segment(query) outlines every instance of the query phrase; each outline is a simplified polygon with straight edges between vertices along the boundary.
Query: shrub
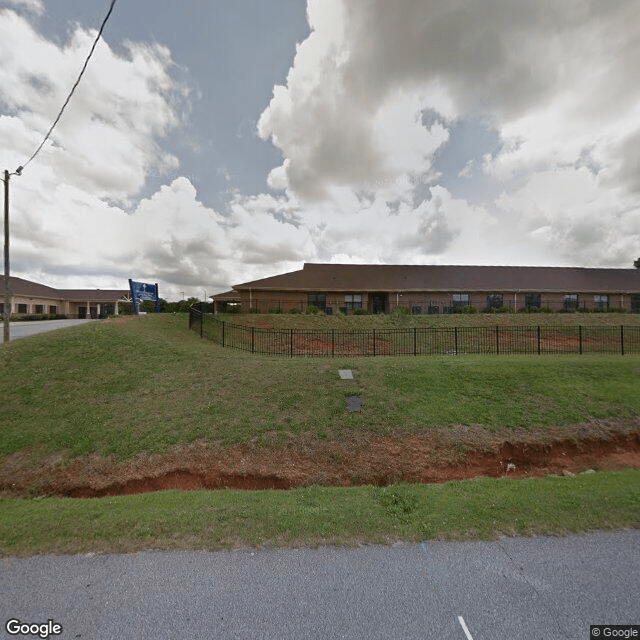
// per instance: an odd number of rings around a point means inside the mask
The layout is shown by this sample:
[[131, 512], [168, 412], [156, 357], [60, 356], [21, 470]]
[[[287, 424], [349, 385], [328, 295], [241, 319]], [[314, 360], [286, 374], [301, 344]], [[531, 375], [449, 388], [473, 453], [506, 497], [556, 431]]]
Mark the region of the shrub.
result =
[[410, 312], [407, 306], [397, 306], [392, 310], [390, 315], [393, 316], [406, 316], [410, 315]]
[[306, 307], [306, 313], [309, 314], [317, 314], [321, 313], [321, 310], [316, 305], [310, 304]]
[[228, 314], [240, 314], [241, 312], [241, 305], [239, 304], [227, 304], [224, 312]]
[[288, 313], [291, 314], [302, 314], [302, 310], [296, 307], [292, 307], [289, 311]]
[[361, 308], [357, 308], [353, 310], [353, 315], [370, 315], [370, 313], [367, 309]]
[[485, 309], [485, 313], [498, 314], [503, 314], [510, 313], [511, 309], [509, 307], [502, 305], [504, 306], [496, 307], [492, 307]]

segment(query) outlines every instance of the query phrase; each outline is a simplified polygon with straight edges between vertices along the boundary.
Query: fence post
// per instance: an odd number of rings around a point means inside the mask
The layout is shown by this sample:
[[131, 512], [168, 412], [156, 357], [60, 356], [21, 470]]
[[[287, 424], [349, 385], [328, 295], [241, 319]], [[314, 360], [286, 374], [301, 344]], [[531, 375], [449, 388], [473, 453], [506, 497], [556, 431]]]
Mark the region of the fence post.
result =
[[290, 357], [293, 357], [293, 342], [294, 344], [293, 337], [293, 327], [290, 331]]
[[496, 325], [496, 354], [499, 355], [500, 353], [499, 334], [499, 325]]
[[582, 329], [582, 325], [579, 325], [579, 354], [583, 355], [582, 354], [583, 352], [583, 348]]
[[454, 355], [458, 355], [458, 326], [454, 327]]
[[222, 321], [222, 347], [226, 346], [225, 345], [225, 321]]
[[333, 328], [331, 331], [332, 341], [331, 345], [332, 343], [331, 352], [333, 358], [335, 354], [335, 331]]
[[203, 337], [203, 333], [204, 315], [204, 311], [201, 312], [200, 325], [200, 336], [201, 338]]
[[373, 356], [376, 356], [376, 331], [377, 330], [373, 329]]
[[625, 356], [624, 345], [624, 325], [621, 325], [620, 330], [621, 353], [621, 355]]
[[539, 324], [537, 327], [537, 352], [539, 356], [541, 353], [541, 329]]
[[251, 327], [251, 353], [253, 354], [255, 351], [255, 327]]
[[417, 329], [418, 328], [414, 327], [413, 332], [413, 355], [416, 356], [417, 354]]

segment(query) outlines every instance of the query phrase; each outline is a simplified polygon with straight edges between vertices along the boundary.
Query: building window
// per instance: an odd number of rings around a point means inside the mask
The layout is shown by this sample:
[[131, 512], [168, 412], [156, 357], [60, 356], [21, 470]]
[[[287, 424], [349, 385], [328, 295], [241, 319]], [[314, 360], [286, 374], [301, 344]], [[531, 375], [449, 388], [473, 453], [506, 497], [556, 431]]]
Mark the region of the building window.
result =
[[43, 314], [44, 312], [44, 305], [40, 304], [36, 305], [35, 306], [35, 313], [38, 314]]
[[345, 305], [347, 310], [360, 309], [362, 308], [362, 294], [345, 294]]
[[57, 306], [55, 305], [50, 305], [49, 309], [49, 313], [54, 315], [57, 314]]
[[324, 310], [326, 307], [326, 294], [308, 294], [308, 305], [317, 307], [319, 309]]
[[525, 307], [528, 308], [533, 309], [541, 307], [541, 293], [526, 293], [525, 296]]
[[27, 305], [25, 304], [18, 304], [18, 313], [22, 314], [26, 314], [27, 312]]
[[578, 294], [568, 294], [564, 296], [563, 305], [563, 310], [568, 311], [575, 311], [578, 307]]
[[631, 299], [631, 312], [634, 313], [640, 313], [640, 294], [632, 294]]
[[470, 301], [470, 297], [468, 293], [456, 293], [452, 295], [452, 305], [454, 312], [465, 307], [469, 306]]
[[594, 295], [594, 309], [598, 311], [608, 311], [609, 305], [609, 295]]
[[491, 311], [492, 310], [496, 310], [500, 309], [503, 305], [503, 295], [495, 293], [493, 294], [487, 295], [487, 310]]

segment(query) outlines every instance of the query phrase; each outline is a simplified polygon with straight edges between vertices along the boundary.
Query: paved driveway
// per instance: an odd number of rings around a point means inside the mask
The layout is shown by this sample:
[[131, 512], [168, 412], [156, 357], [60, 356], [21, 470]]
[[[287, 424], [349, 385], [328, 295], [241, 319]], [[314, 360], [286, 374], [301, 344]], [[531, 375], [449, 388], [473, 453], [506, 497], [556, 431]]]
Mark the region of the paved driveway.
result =
[[[10, 322], [10, 341], [36, 334], [94, 321], [90, 319], [67, 319], [65, 320], [54, 320], [36, 321]], [[3, 332], [0, 327], [0, 343], [3, 343]]]

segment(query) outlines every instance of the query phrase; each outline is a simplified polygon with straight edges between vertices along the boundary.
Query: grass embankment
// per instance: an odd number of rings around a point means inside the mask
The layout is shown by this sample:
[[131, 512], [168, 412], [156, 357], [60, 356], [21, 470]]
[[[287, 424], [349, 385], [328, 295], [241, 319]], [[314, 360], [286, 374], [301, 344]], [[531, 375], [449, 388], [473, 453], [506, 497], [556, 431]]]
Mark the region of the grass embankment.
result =
[[[202, 439], [227, 445], [276, 436], [295, 437], [302, 432], [326, 439], [352, 429], [376, 434], [421, 432], [460, 424], [477, 425], [496, 433], [519, 428], [529, 430], [606, 418], [630, 418], [640, 415], [640, 359], [636, 356], [489, 356], [349, 358], [292, 358], [254, 356], [220, 348], [187, 331], [184, 316], [145, 317], [120, 324], [97, 323], [17, 341], [0, 351], [0, 386], [3, 390], [0, 408], [0, 457], [29, 449], [33, 465], [44, 455], [60, 452], [67, 460], [84, 454], [113, 455], [122, 460], [141, 452], [160, 452], [172, 446]], [[345, 397], [354, 393], [362, 397], [363, 409], [357, 413], [345, 412]], [[344, 367], [355, 372], [353, 381], [340, 380], [337, 372]]]
[[[142, 452], [163, 452], [175, 445], [201, 440], [230, 444], [252, 441], [256, 446], [282, 438], [292, 444], [301, 433], [322, 439], [338, 438], [354, 431], [381, 434], [416, 433], [460, 424], [477, 425], [506, 438], [517, 428], [533, 432], [600, 418], [632, 418], [640, 415], [640, 358], [624, 356], [374, 358], [364, 359], [292, 359], [255, 356], [222, 349], [187, 331], [185, 316], [150, 316], [121, 323], [97, 323], [16, 341], [0, 349], [0, 424], [0, 458], [21, 456], [32, 466], [55, 453], [63, 464], [85, 454], [125, 459]], [[482, 480], [450, 483], [440, 486], [362, 487], [338, 489], [312, 487], [286, 492], [170, 492], [84, 501], [65, 499], [2, 500], [0, 504], [0, 553], [77, 552], [89, 550], [132, 550], [142, 548], [217, 548], [239, 544], [300, 544], [397, 539], [487, 537], [503, 533], [554, 533], [634, 525], [640, 521], [640, 473], [632, 471], [534, 480]], [[352, 414], [345, 410], [346, 395], [361, 395], [363, 410]], [[354, 381], [339, 380], [340, 367], [354, 370]]]
[[622, 472], [604, 472], [577, 476], [516, 480], [481, 479], [435, 485], [408, 485], [342, 488], [310, 487], [287, 491], [240, 492], [234, 491], [166, 492], [86, 500], [60, 499], [10, 500], [0, 502], [0, 555], [26, 555], [42, 553], [130, 552], [145, 549], [226, 549], [241, 546], [272, 546], [383, 543], [432, 539], [490, 539], [502, 535], [565, 534], [596, 529], [612, 529], [637, 525], [640, 508], [640, 471], [630, 470]]

